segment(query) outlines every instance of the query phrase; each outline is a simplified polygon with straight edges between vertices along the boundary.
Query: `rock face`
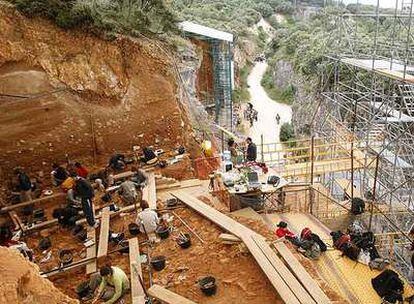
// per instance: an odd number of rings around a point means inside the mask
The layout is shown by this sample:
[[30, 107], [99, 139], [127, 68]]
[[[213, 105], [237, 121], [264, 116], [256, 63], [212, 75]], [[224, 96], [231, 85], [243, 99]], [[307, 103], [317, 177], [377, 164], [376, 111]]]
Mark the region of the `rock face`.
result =
[[26, 260], [17, 252], [4, 247], [0, 247], [0, 268], [1, 274], [0, 281], [0, 303], [27, 304], [42, 304], [46, 303], [51, 304], [78, 304], [80, 301], [69, 298], [61, 292], [48, 280], [40, 276], [36, 265]]
[[122, 151], [131, 150], [133, 145], [143, 146], [155, 143], [156, 137], [164, 150], [179, 144], [186, 144], [189, 127], [186, 116], [177, 94], [176, 75], [170, 58], [152, 41], [119, 37], [111, 41], [103, 40], [82, 31], [65, 31], [44, 20], [27, 18], [21, 15], [12, 7], [0, 3], [0, 125], [0, 161], [7, 168], [19, 165], [34, 167], [43, 162], [63, 161], [66, 154], [72, 159], [90, 159], [96, 150], [97, 156], [106, 157], [115, 150]]

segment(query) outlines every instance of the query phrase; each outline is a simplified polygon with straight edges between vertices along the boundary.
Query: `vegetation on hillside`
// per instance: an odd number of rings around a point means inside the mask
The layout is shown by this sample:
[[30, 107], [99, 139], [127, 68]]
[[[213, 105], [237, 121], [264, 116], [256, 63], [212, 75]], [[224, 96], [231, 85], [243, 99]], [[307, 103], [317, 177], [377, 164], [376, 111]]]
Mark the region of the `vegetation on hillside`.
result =
[[96, 29], [111, 33], [121, 33], [135, 36], [140, 33], [151, 34], [158, 34], [177, 30], [175, 16], [169, 8], [165, 6], [163, 0], [68, 0], [7, 0], [16, 5], [16, 8], [28, 17], [38, 16], [52, 20], [59, 26], [63, 28], [68, 29], [79, 27], [87, 27], [92, 29]]
[[250, 32], [249, 29], [259, 21], [262, 17], [266, 18], [271, 16], [275, 12], [292, 8], [291, 3], [284, 0], [211, 0], [207, 1], [203, 0], [173, 0], [171, 4], [173, 9], [181, 19], [195, 22], [207, 26], [213, 27], [222, 30], [231, 32], [239, 36], [248, 36]]

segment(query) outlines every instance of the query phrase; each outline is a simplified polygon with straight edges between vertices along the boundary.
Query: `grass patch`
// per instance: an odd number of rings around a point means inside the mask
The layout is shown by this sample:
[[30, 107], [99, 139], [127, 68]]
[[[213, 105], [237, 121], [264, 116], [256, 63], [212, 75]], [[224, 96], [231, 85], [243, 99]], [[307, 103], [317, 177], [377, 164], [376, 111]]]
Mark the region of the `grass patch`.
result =
[[261, 84], [270, 98], [278, 102], [283, 103], [288, 105], [292, 105], [294, 100], [295, 91], [295, 87], [292, 85], [287, 86], [286, 88], [282, 89], [276, 86], [275, 87], [275, 82], [272, 75], [271, 69], [272, 68], [268, 67], [261, 81]]

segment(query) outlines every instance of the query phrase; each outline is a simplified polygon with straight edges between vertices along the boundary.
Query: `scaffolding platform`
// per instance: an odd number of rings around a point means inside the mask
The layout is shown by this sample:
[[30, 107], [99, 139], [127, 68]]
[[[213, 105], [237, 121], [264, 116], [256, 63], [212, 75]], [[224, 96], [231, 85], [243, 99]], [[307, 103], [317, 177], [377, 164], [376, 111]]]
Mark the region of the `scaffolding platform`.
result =
[[[388, 77], [394, 79], [404, 82], [414, 83], [414, 76], [410, 74], [412, 73], [414, 74], [414, 66], [408, 66], [404, 67], [404, 65], [400, 63], [386, 59], [369, 59], [347, 58], [342, 58], [339, 60], [343, 63], [357, 67], [369, 71], [374, 71], [378, 73]], [[405, 69], [405, 74], [403, 73]]]
[[[378, 275], [381, 271], [372, 270], [366, 265], [350, 260], [349, 258], [343, 257], [341, 252], [337, 250], [327, 250], [314, 264], [321, 275], [331, 288], [338, 292], [351, 303], [358, 303], [362, 304], [369, 303], [381, 303], [381, 300], [371, 285], [371, 279]], [[268, 214], [267, 216], [275, 226], [280, 221], [284, 221], [288, 223], [288, 228], [299, 235], [301, 230], [306, 227], [310, 228], [313, 232], [317, 234], [328, 244], [332, 244], [330, 230], [313, 216], [305, 213], [286, 213], [282, 214]], [[404, 296], [409, 296], [413, 294], [413, 290], [406, 281], [405, 284]]]

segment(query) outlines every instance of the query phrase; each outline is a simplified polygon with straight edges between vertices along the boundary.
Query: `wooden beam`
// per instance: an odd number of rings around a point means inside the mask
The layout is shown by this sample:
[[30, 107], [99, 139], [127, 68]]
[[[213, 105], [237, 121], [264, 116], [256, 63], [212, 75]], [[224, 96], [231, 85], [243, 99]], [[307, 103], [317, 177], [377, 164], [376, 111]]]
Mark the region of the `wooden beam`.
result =
[[108, 246], [109, 232], [110, 212], [109, 207], [105, 207], [102, 212], [101, 222], [100, 229], [100, 233], [98, 249], [97, 257], [100, 258], [107, 255]]
[[120, 173], [113, 176], [113, 177], [115, 181], [120, 179], [129, 177], [134, 175], [135, 173], [131, 171], [127, 171]]
[[231, 234], [230, 234], [223, 233], [219, 235], [219, 239], [223, 241], [225, 241], [237, 243], [241, 242], [241, 239]]
[[[87, 230], [87, 238], [93, 240], [94, 242], [94, 244], [86, 249], [86, 255], [87, 253], [86, 259], [96, 258], [96, 236], [95, 229], [91, 228]], [[96, 259], [92, 260], [94, 261], [89, 262], [86, 266], [86, 273], [89, 274], [93, 273], [97, 271], [97, 266]]]
[[308, 293], [304, 291], [303, 287], [295, 277], [286, 266], [279, 258], [273, 250], [271, 249], [262, 236], [253, 236], [252, 238], [253, 240], [263, 253], [275, 269], [277, 269], [280, 276], [285, 282], [289, 287], [301, 303], [311, 304], [316, 303]]
[[22, 232], [25, 232], [25, 227], [21, 220], [17, 214], [16, 211], [10, 211], [9, 214], [10, 217], [13, 222], [16, 228], [16, 230], [22, 230]]
[[58, 193], [53, 195], [47, 196], [29, 201], [24, 202], [17, 204], [4, 207], [0, 209], [0, 212], [6, 212], [19, 208], [33, 204], [40, 203], [38, 202], [43, 202], [48, 200], [60, 198], [65, 196], [67, 194], [63, 193]]
[[194, 302], [183, 297], [171, 291], [160, 286], [161, 285], [154, 284], [148, 291], [149, 295], [159, 300], [163, 303], [172, 304], [196, 304], [196, 302]]
[[153, 172], [149, 172], [147, 176], [147, 185], [144, 187], [143, 192], [143, 200], [147, 201], [149, 205], [149, 208], [155, 210], [156, 208], [156, 201], [157, 203], [156, 192], [155, 175]]
[[278, 243], [274, 244], [275, 248], [285, 261], [289, 269], [294, 273], [297, 278], [312, 296], [318, 304], [321, 303], [332, 303], [329, 299], [319, 286], [300, 263], [297, 259], [287, 247], [284, 243]]
[[145, 304], [145, 293], [143, 288], [141, 284], [143, 281], [142, 276], [142, 272], [140, 258], [139, 244], [137, 238], [129, 239], [129, 254], [130, 266], [131, 286], [131, 290], [132, 304]]

